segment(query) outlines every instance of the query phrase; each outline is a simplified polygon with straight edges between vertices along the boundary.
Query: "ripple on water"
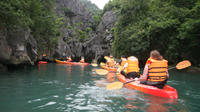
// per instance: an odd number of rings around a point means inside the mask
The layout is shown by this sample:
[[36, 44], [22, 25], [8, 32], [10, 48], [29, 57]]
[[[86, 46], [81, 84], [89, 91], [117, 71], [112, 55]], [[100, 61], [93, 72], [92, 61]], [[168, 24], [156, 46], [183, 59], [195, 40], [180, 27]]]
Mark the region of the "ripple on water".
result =
[[44, 108], [44, 107], [56, 104], [57, 103], [52, 101], [50, 102], [49, 102], [43, 105], [33, 108], [33, 109]]

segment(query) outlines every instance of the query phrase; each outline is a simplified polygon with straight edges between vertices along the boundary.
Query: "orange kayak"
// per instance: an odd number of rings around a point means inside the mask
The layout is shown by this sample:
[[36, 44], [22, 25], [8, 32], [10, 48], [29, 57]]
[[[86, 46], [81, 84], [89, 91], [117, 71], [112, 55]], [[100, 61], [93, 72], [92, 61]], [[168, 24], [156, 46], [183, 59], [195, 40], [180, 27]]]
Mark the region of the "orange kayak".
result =
[[71, 62], [65, 61], [61, 61], [56, 59], [56, 61], [55, 59], [56, 63], [65, 64], [69, 64]]
[[85, 63], [75, 62], [61, 61], [56, 59], [56, 63], [65, 64], [80, 65], [89, 65], [89, 63]]
[[101, 68], [105, 69], [109, 71], [112, 71], [117, 72], [117, 68], [111, 68], [106, 66], [105, 63], [100, 63]]
[[38, 64], [47, 64], [47, 62], [45, 61], [39, 61]]
[[[173, 99], [177, 99], [178, 97], [177, 90], [172, 87], [168, 85], [165, 85], [163, 89], [160, 89], [156, 87], [147, 85], [141, 84], [135, 82], [132, 82], [128, 83], [125, 85], [135, 89], [147, 94], [149, 94], [162, 97]], [[117, 74], [117, 78], [123, 83], [128, 82], [126, 81], [130, 81], [130, 80], [125, 78], [123, 75], [119, 74], [118, 76]]]
[[77, 62], [70, 62], [67, 64], [78, 65], [89, 65], [89, 63], [85, 63]]

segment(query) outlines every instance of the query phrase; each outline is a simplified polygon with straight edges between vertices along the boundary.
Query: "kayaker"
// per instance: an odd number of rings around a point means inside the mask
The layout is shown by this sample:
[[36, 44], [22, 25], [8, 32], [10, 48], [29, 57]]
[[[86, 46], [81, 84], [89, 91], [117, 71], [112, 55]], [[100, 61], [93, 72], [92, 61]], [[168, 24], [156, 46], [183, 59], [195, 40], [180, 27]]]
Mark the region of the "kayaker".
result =
[[122, 54], [121, 59], [119, 63], [122, 68], [127, 62], [127, 60], [125, 56], [123, 55]]
[[[120, 73], [126, 77], [127, 78], [132, 79], [139, 78], [140, 77], [139, 68], [139, 63], [138, 59], [134, 56], [131, 56], [127, 58], [127, 62], [126, 62], [120, 72]], [[126, 68], [126, 72], [124, 71]]]
[[114, 60], [112, 55], [109, 56], [111, 57], [107, 60], [106, 65], [107, 67], [114, 68], [116, 64], [116, 62]]
[[83, 57], [81, 57], [80, 63], [85, 63], [85, 58]]
[[72, 60], [70, 55], [68, 58], [67, 56], [67, 61], [69, 62], [73, 61]]
[[142, 85], [143, 84], [154, 86], [159, 88], [162, 89], [166, 83], [169, 77], [168, 71], [167, 67], [168, 69], [168, 61], [164, 59], [163, 58], [157, 50], [154, 50], [150, 52], [150, 57], [147, 61], [145, 65], [144, 72], [143, 70], [143, 75], [138, 79]]

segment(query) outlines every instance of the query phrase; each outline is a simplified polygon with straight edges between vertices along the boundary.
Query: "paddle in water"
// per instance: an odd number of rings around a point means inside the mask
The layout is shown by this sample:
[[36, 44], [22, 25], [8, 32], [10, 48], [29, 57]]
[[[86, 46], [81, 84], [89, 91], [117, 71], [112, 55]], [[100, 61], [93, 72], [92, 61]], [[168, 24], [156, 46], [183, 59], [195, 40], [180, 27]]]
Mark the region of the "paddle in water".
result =
[[97, 67], [99, 65], [95, 63], [90, 64], [94, 67]]
[[[117, 81], [119, 82], [114, 82], [108, 85], [107, 85], [106, 89], [109, 90], [121, 89], [124, 85], [132, 82], [136, 80], [131, 80], [129, 81], [124, 83]], [[169, 70], [174, 68], [179, 69], [183, 69], [188, 67], [191, 66], [191, 62], [187, 60], [186, 60], [179, 62], [176, 66], [168, 69]]]
[[104, 69], [96, 69], [96, 73], [100, 75], [104, 75], [108, 74], [108, 71]]

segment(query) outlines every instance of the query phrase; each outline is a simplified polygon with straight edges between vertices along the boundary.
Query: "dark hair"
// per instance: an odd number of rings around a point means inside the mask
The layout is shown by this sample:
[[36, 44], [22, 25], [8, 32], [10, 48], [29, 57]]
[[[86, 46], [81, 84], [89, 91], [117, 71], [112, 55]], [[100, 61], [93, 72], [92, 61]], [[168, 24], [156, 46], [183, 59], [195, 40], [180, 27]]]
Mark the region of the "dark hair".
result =
[[152, 59], [162, 60], [164, 58], [160, 55], [159, 51], [155, 50], [152, 50], [150, 53], [150, 57], [154, 58]]
[[124, 55], [120, 56], [123, 58], [126, 58], [126, 56]]

